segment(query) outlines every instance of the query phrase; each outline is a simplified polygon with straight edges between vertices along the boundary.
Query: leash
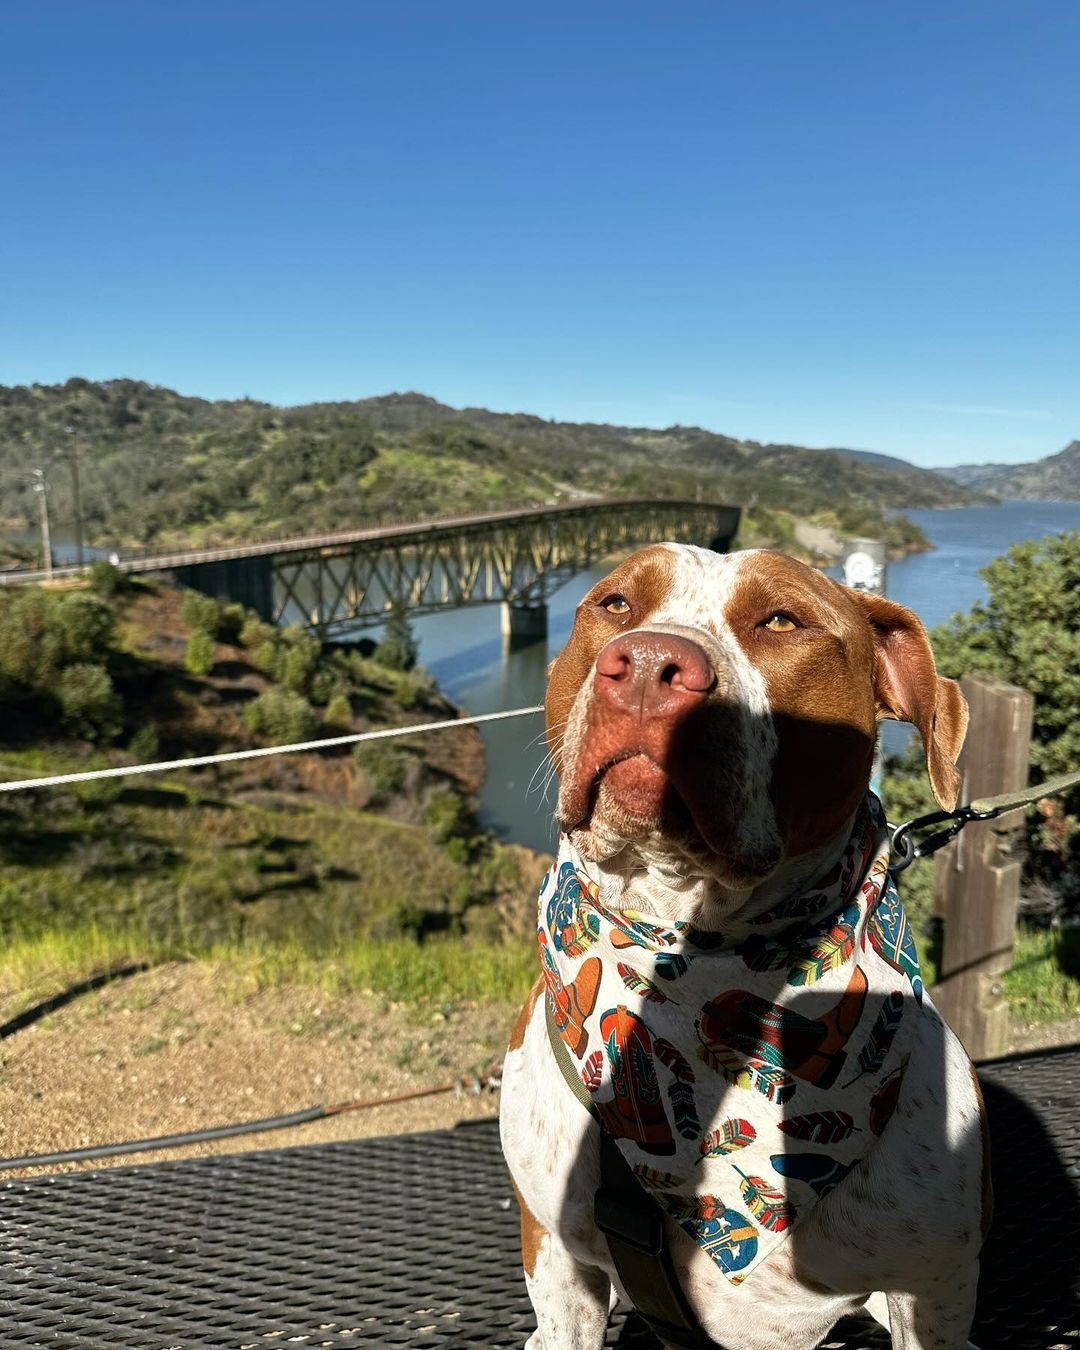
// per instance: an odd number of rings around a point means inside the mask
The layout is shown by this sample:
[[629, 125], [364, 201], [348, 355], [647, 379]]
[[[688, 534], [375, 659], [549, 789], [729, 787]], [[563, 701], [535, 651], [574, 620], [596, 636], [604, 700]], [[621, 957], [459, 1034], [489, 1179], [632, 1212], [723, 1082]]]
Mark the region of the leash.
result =
[[[595, 1225], [604, 1234], [620, 1284], [631, 1305], [662, 1343], [683, 1350], [724, 1350], [705, 1332], [684, 1293], [674, 1263], [661, 1207], [634, 1174], [617, 1143], [604, 1126], [555, 1023], [551, 999], [545, 998], [546, 1028], [555, 1062], [571, 1093], [599, 1126], [600, 1184], [594, 1196]], [[992, 820], [1080, 785], [1080, 772], [1070, 772], [1025, 789], [977, 799], [951, 811], [937, 811], [906, 821], [893, 831], [891, 872], [896, 876], [918, 859], [930, 856], [953, 840], [967, 824]]]
[[[916, 860], [930, 856], [949, 843], [970, 823], [988, 821], [1028, 806], [1047, 797], [1060, 795], [1080, 785], [1080, 772], [1073, 771], [1053, 777], [1039, 784], [995, 796], [979, 798], [952, 811], [938, 811], [915, 818], [896, 827], [892, 837], [892, 849], [896, 859], [889, 866], [894, 876], [904, 871]], [[946, 826], [917, 841], [913, 836], [942, 825]]]

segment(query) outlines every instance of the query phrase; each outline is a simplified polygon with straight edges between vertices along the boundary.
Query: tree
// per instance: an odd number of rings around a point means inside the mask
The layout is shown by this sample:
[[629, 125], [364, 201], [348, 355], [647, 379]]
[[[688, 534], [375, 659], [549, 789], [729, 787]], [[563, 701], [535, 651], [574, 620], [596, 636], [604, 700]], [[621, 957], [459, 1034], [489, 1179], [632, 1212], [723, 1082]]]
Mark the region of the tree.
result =
[[419, 649], [408, 616], [407, 608], [403, 599], [397, 598], [393, 601], [383, 636], [374, 651], [374, 659], [387, 668], [402, 671], [409, 671], [416, 665]]
[[[935, 629], [931, 636], [940, 673], [954, 678], [975, 670], [995, 675], [1030, 691], [1034, 697], [1034, 718], [1031, 754], [1034, 781], [1080, 766], [1080, 561], [1080, 531], [1070, 531], [1014, 546], [982, 571], [990, 593], [987, 602]], [[1062, 903], [1076, 907], [1080, 898], [1080, 793], [1076, 791], [1043, 811], [1041, 819], [1029, 829], [1028, 878], [1049, 884]]]
[[61, 635], [65, 662], [102, 660], [107, 656], [113, 646], [115, 627], [115, 618], [109, 605], [97, 596], [87, 592], [76, 591], [57, 597], [50, 616], [51, 623]]
[[119, 733], [122, 726], [122, 704], [113, 687], [109, 674], [102, 666], [85, 663], [77, 663], [66, 667], [61, 673], [57, 686], [57, 696], [61, 709], [62, 722], [66, 730], [75, 735], [102, 742], [112, 741]]

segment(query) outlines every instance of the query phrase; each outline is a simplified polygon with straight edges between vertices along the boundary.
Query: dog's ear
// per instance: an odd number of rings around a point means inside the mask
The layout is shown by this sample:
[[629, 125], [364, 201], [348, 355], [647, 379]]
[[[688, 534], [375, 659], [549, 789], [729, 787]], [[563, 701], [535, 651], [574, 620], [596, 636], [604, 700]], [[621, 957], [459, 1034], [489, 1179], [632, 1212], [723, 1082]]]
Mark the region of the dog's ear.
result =
[[917, 727], [923, 741], [930, 782], [939, 804], [946, 810], [954, 809], [961, 784], [956, 763], [968, 724], [968, 705], [955, 681], [937, 675], [931, 646], [924, 626], [912, 611], [882, 597], [858, 591], [850, 593], [866, 612], [875, 649], [874, 688], [878, 717], [909, 721]]

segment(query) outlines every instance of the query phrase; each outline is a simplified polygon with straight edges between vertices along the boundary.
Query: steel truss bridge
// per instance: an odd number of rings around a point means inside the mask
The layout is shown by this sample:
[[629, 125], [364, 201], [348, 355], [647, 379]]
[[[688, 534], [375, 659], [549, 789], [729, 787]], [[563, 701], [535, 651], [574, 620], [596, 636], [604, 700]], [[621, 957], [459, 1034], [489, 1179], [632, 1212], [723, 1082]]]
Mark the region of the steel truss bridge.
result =
[[[426, 614], [452, 606], [503, 603], [503, 632], [513, 642], [545, 637], [547, 602], [551, 594], [576, 573], [605, 558], [655, 541], [674, 540], [726, 551], [739, 526], [740, 508], [712, 503], [671, 500], [633, 499], [534, 507], [182, 553], [122, 557], [118, 565], [129, 573], [170, 572], [184, 585], [219, 598], [240, 601], [271, 622], [304, 622], [324, 636], [384, 623], [394, 604], [404, 604], [411, 614]], [[40, 579], [41, 574], [22, 574], [20, 580]], [[76, 569], [54, 569], [54, 577]]]

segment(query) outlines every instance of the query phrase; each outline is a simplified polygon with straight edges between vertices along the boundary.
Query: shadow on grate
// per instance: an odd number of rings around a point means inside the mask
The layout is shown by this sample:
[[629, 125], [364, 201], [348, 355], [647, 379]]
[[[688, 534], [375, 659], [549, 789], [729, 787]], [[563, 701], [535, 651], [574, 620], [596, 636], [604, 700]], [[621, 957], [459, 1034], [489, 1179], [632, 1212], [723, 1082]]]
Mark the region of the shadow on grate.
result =
[[[0, 1216], [0, 1345], [153, 1350], [253, 1350], [278, 1343], [336, 1347], [352, 1345], [522, 1347], [533, 1325], [518, 1260], [517, 1218], [493, 1123], [448, 1131], [3, 1182]], [[982, 1073], [994, 1141], [998, 1214], [985, 1258], [975, 1339], [983, 1350], [1080, 1350], [1077, 1274], [1080, 1246], [1080, 1050], [998, 1063]], [[883, 1350], [888, 1335], [860, 1322], [847, 1324], [824, 1342], [828, 1350]], [[606, 1344], [624, 1350], [655, 1350], [656, 1343], [632, 1317], [615, 1317]]]

